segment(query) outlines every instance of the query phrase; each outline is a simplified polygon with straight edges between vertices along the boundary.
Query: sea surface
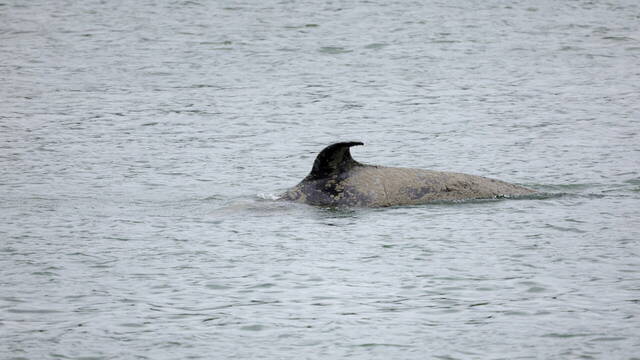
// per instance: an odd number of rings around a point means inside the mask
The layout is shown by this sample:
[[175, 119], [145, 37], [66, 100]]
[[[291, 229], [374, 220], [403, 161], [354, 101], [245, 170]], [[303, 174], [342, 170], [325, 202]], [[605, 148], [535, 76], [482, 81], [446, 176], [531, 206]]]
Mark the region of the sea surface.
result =
[[[253, 1], [126, 1], [0, 0], [0, 359], [640, 359], [640, 3], [635, 0], [605, 1], [382, 1]], [[354, 158], [364, 163], [462, 172], [500, 179], [538, 189], [542, 196], [374, 209], [314, 207], [277, 201], [277, 196], [307, 175], [319, 150], [336, 141], [363, 141], [365, 146], [352, 149]]]

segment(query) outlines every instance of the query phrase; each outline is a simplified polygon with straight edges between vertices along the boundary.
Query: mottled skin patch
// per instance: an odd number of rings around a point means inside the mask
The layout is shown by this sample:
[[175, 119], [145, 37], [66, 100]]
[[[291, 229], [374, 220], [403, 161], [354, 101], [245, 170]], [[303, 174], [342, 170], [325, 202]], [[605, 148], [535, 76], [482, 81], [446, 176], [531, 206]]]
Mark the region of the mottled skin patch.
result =
[[315, 205], [328, 206], [345, 206], [376, 207], [423, 204], [436, 201], [447, 201], [504, 197], [509, 196], [520, 196], [535, 193], [535, 191], [521, 186], [479, 176], [457, 173], [405, 168], [384, 167], [361, 164], [351, 158], [348, 147], [362, 143], [338, 143], [325, 148], [317, 158], [312, 171], [303, 181], [282, 195], [282, 199]]
[[333, 177], [331, 178], [303, 181], [293, 188], [287, 191], [282, 197], [282, 199], [315, 205], [328, 206], [368, 206], [372, 201], [371, 196], [361, 191], [351, 184], [348, 178], [342, 179]]
[[421, 186], [423, 187], [415, 188], [408, 188], [404, 189], [407, 197], [412, 200], [417, 200], [422, 198], [429, 193], [434, 191], [430, 187], [426, 186]]

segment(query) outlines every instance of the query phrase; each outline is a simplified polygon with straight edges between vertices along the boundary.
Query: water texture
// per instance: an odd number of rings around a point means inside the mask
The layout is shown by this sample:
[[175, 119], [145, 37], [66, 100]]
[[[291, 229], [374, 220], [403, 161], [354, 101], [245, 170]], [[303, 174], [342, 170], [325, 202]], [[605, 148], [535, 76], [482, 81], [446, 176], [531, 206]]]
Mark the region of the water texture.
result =
[[[640, 4], [636, 1], [233, 1], [4, 1], [0, 10], [0, 359], [640, 359]], [[520, 200], [494, 200], [379, 209], [326, 209], [273, 201], [307, 174], [317, 152], [330, 143], [344, 140], [363, 141], [367, 146], [352, 149], [355, 159], [366, 163], [462, 172], [492, 177], [536, 188], [548, 195]]]

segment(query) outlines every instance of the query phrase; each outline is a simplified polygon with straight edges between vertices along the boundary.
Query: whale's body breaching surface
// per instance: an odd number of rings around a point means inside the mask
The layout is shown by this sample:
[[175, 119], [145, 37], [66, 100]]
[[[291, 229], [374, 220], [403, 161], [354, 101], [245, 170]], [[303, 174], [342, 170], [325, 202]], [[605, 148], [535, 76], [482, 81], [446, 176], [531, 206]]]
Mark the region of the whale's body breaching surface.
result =
[[426, 204], [431, 202], [525, 196], [536, 193], [536, 191], [522, 186], [484, 177], [459, 173], [406, 168], [387, 167], [362, 164], [352, 158], [349, 150], [350, 146], [363, 145], [363, 142], [342, 142], [328, 146], [318, 154], [310, 174], [297, 185], [283, 194], [280, 199], [322, 206], [351, 207], [377, 207]]

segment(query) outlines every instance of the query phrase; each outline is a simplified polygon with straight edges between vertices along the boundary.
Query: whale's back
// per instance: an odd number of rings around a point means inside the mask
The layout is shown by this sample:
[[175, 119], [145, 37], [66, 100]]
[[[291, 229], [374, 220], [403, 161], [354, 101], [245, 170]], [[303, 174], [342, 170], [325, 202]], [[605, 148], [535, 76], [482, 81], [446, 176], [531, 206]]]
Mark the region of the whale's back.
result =
[[524, 187], [489, 178], [459, 173], [417, 169], [376, 166], [359, 163], [352, 158], [349, 149], [350, 147], [363, 144], [360, 142], [344, 142], [330, 145], [321, 151], [316, 158], [312, 170], [306, 178], [293, 188], [283, 194], [282, 199], [315, 205], [330, 206], [359, 206], [374, 207], [422, 204], [437, 201], [448, 201], [528, 195], [536, 191]]
[[420, 204], [437, 201], [450, 201], [470, 199], [493, 198], [507, 196], [520, 196], [535, 193], [531, 189], [497, 180], [479, 176], [459, 173], [407, 168], [382, 167], [378, 166], [365, 166], [353, 170], [349, 177], [344, 181], [345, 187], [356, 189], [366, 198], [372, 200], [367, 206], [386, 206]]
[[526, 195], [536, 192], [531, 189], [497, 180], [478, 176], [459, 173], [406, 168], [401, 168], [363, 165], [354, 168], [338, 177], [309, 180], [303, 181], [284, 195], [284, 199], [316, 205], [335, 206], [347, 206], [378, 207], [402, 205], [415, 205], [438, 201], [450, 201]]

